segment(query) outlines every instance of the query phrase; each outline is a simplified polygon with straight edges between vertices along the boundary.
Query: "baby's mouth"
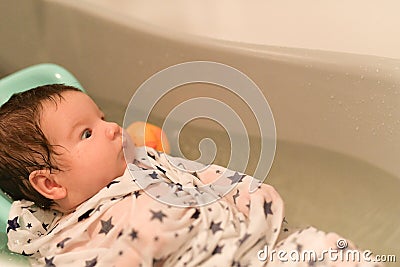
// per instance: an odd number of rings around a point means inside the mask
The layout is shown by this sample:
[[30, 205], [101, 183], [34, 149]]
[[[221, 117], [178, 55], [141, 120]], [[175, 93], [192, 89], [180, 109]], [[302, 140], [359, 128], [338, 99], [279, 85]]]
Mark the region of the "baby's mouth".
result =
[[135, 146], [131, 138], [128, 133], [124, 130], [123, 129], [122, 138], [122, 151], [125, 157], [126, 162], [129, 163], [133, 162]]

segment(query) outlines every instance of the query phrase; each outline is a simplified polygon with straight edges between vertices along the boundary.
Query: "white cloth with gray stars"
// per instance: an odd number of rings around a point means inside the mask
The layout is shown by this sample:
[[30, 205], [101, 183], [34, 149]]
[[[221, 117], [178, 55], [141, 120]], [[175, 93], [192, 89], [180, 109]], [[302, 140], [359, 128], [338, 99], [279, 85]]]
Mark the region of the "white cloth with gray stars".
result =
[[[284, 217], [283, 203], [278, 193], [269, 185], [257, 183], [259, 190], [249, 193], [250, 184], [254, 184], [254, 178], [214, 165], [199, 170], [202, 166], [197, 163], [177, 158], [170, 158], [149, 148], [136, 148], [134, 164], [129, 164], [123, 176], [117, 178], [71, 213], [64, 214], [51, 210], [43, 210], [29, 201], [17, 201], [13, 203], [9, 217], [7, 231], [9, 240], [8, 245], [11, 251], [30, 256], [32, 266], [58, 267], [63, 266], [206, 266], [278, 266], [276, 262], [261, 261], [257, 256], [259, 251], [267, 245], [272, 249], [276, 247], [277, 240]], [[280, 247], [315, 248], [315, 244], [327, 244], [327, 235], [321, 232], [304, 231], [295, 233], [296, 239], [291, 239], [286, 243], [280, 243]], [[199, 171], [184, 171], [195, 168]]]

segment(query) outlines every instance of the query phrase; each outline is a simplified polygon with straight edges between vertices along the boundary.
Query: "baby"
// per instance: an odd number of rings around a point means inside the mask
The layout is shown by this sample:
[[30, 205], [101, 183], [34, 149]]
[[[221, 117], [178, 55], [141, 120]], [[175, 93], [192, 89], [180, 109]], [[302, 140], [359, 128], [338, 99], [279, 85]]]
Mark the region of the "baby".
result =
[[[15, 200], [10, 212], [7, 228], [9, 250], [29, 256], [33, 266], [304, 266], [356, 266], [359, 260], [332, 260], [327, 252], [339, 254], [356, 249], [351, 245], [339, 246], [340, 237], [332, 233], [327, 234], [311, 227], [295, 232], [282, 241], [280, 235], [284, 218], [283, 203], [278, 193], [270, 185], [257, 183], [258, 189], [250, 194], [249, 189], [254, 180], [249, 176], [217, 166], [201, 166], [197, 163], [167, 155], [145, 147], [135, 149], [133, 158], [127, 157], [127, 141], [123, 142], [123, 131], [117, 124], [105, 121], [104, 115], [90, 97], [73, 87], [57, 84], [43, 86], [15, 95], [0, 108], [0, 187]], [[361, 257], [362, 266], [382, 266], [369, 262]], [[301, 257], [306, 251], [315, 251], [316, 257]]]

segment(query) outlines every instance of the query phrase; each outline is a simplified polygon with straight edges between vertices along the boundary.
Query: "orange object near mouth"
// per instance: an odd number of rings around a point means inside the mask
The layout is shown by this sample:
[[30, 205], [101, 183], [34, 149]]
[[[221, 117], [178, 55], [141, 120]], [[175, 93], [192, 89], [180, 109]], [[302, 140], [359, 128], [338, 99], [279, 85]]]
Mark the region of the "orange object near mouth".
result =
[[135, 122], [128, 126], [126, 130], [131, 137], [136, 147], [137, 146], [146, 146], [154, 148], [158, 151], [162, 151], [168, 154], [170, 153], [170, 147], [166, 135], [161, 128], [152, 124], [140, 121]]

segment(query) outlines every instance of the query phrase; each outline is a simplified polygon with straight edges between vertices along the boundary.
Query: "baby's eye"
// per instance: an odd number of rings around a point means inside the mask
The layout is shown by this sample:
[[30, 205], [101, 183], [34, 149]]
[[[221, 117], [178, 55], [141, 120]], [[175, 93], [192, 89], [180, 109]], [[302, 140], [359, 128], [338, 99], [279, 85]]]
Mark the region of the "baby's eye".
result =
[[92, 133], [93, 132], [89, 129], [85, 129], [82, 133], [81, 138], [83, 140], [88, 138], [91, 137]]

